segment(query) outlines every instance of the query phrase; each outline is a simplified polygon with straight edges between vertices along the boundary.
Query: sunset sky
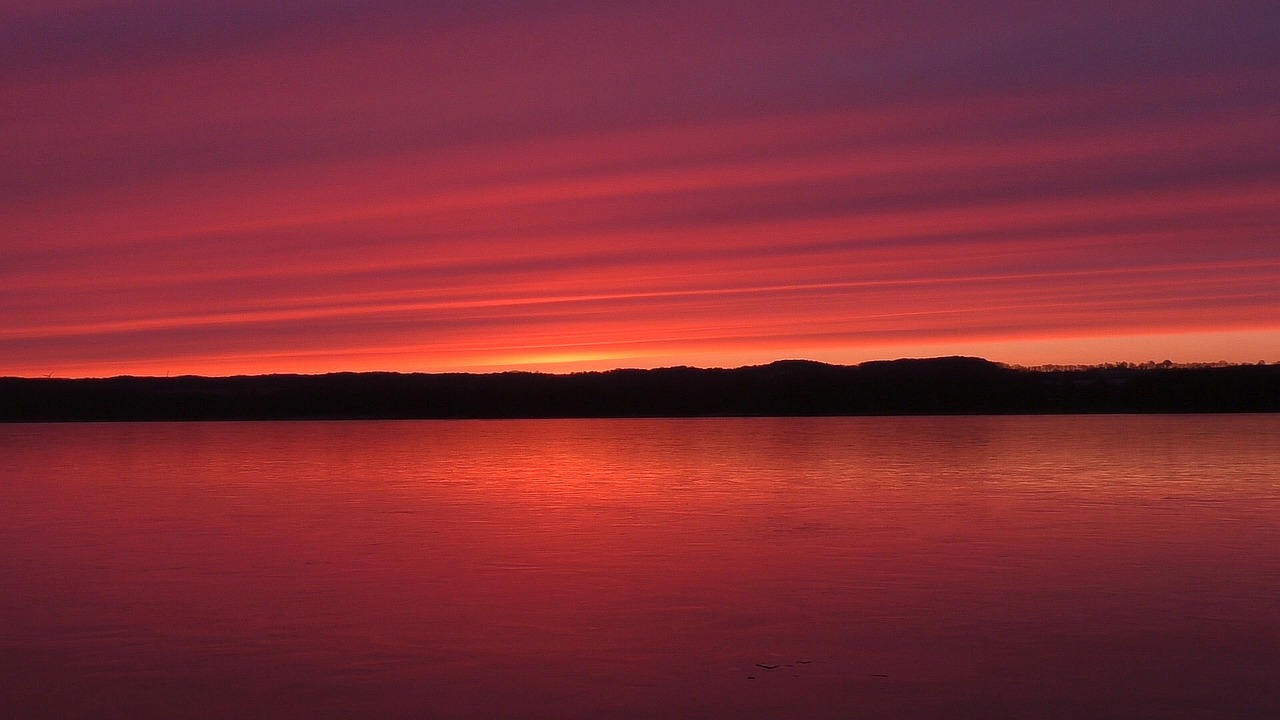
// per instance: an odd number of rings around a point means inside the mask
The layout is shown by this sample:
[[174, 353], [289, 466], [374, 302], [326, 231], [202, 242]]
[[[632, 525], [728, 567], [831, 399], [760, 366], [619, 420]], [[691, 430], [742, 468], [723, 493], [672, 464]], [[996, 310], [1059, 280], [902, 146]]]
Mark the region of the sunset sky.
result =
[[1280, 2], [756, 2], [537, 2], [530, 0], [11, 0], [0, 7], [0, 375], [79, 376], [355, 371], [570, 370], [674, 365], [735, 366], [795, 357], [842, 363], [907, 356], [968, 354], [1016, 364], [1280, 359]]

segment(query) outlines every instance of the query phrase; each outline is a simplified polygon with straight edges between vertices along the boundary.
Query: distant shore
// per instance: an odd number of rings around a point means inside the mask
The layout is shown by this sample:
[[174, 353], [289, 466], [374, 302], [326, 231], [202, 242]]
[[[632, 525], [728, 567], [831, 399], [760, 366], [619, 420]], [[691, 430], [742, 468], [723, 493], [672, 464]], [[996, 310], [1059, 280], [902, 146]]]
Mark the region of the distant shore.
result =
[[220, 377], [121, 377], [97, 379], [0, 378], [0, 422], [357, 419], [775, 416], [966, 414], [1156, 413], [1280, 412], [1280, 365], [1215, 365], [1123, 364], [1077, 368], [1016, 368], [969, 356], [879, 361], [846, 367], [796, 359], [733, 369], [666, 368], [649, 370], [628, 369], [559, 375], [519, 372], [464, 374], [349, 373]]

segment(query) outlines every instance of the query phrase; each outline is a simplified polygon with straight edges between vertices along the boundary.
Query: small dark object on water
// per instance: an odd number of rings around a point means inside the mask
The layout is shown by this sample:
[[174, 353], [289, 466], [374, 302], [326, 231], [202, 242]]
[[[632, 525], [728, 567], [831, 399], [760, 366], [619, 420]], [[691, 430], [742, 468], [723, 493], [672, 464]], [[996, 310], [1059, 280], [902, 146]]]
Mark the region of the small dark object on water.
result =
[[768, 670], [774, 670], [780, 667], [779, 665], [775, 664], [772, 665], [760, 663], [756, 663], [756, 666]]
[[753, 680], [757, 678], [754, 676], [747, 676], [748, 681], [749, 680]]
[[871, 675], [874, 677], [882, 678], [886, 678], [889, 676], [886, 674], [882, 674], [876, 673]]

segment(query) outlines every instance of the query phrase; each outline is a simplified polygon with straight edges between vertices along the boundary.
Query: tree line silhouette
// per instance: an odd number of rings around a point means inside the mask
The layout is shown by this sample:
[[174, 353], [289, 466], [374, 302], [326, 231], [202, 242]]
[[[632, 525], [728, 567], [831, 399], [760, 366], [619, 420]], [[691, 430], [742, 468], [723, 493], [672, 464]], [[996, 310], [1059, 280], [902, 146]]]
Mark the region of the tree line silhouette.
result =
[[381, 372], [220, 377], [121, 377], [97, 379], [0, 378], [0, 422], [286, 419], [509, 418], [964, 414], [1256, 412], [1280, 412], [1280, 365], [1225, 365], [1119, 364], [1081, 368], [1020, 369], [969, 356], [868, 362], [848, 367], [794, 359], [735, 369], [666, 368], [649, 370], [626, 369], [558, 375], [526, 372], [411, 374]]

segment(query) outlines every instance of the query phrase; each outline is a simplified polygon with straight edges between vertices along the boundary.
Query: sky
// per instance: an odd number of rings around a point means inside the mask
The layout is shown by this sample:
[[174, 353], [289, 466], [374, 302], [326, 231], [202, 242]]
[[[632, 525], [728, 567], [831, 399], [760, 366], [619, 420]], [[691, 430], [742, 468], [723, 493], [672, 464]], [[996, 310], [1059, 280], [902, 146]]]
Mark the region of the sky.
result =
[[1280, 2], [939, 2], [394, 0], [9, 0], [0, 6], [0, 376], [61, 377], [355, 371], [563, 371], [680, 365], [733, 367], [795, 357], [834, 362], [962, 354], [1022, 365], [1160, 361], [1280, 362]]

